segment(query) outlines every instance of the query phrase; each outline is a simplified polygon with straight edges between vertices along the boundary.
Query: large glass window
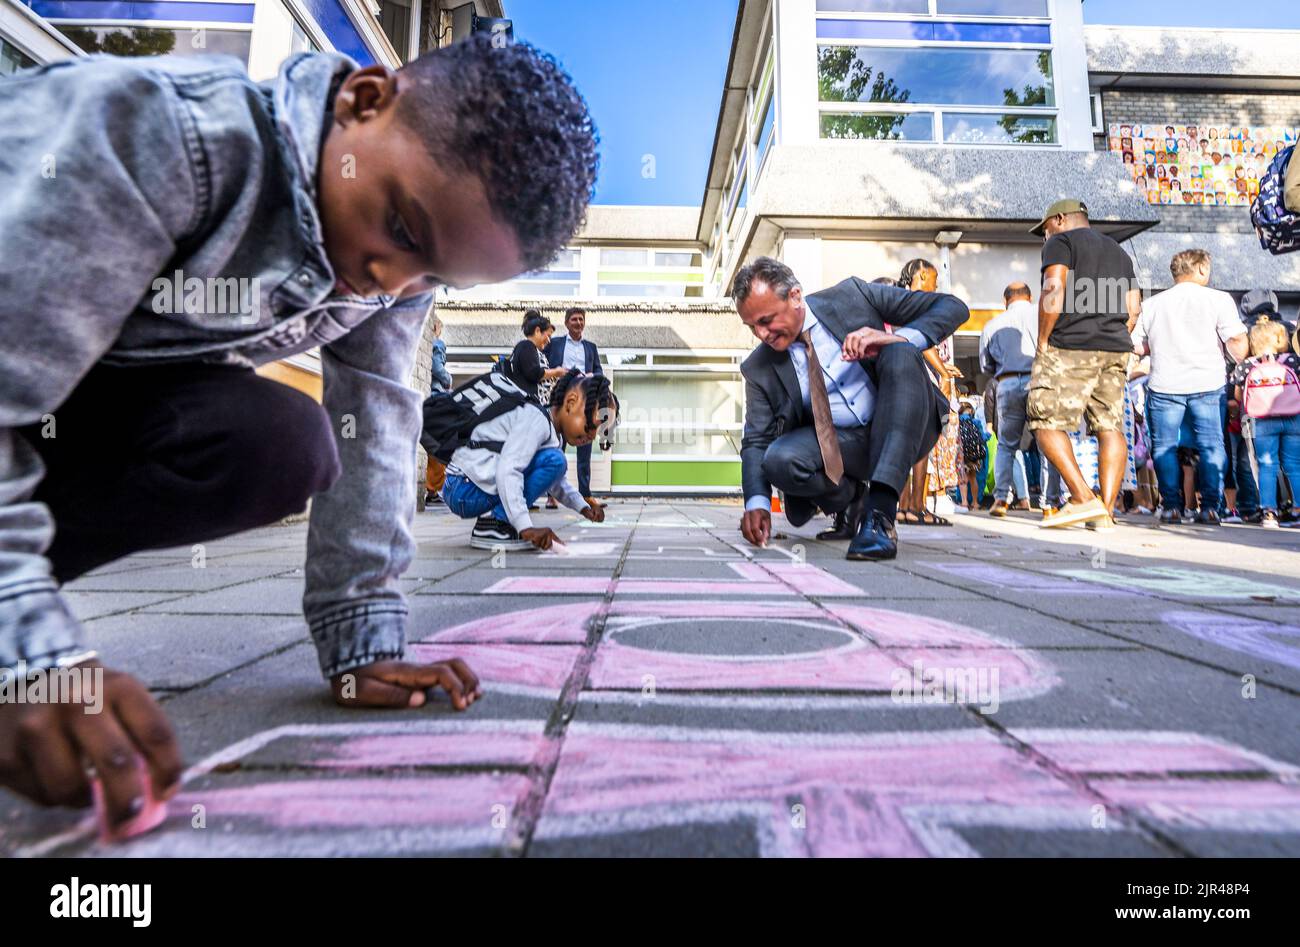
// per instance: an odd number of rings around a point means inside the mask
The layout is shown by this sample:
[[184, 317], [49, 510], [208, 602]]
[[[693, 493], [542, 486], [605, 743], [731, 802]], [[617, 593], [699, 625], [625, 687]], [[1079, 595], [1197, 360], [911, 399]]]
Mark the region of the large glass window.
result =
[[624, 406], [623, 416], [617, 432], [614, 450], [615, 457], [676, 455], [686, 457], [719, 459], [738, 456], [743, 425], [743, 379], [735, 372], [652, 371], [617, 371], [614, 380], [615, 391]]
[[846, 114], [832, 113], [823, 113], [821, 117], [821, 137], [829, 139], [894, 140], [901, 141], [934, 141], [933, 113], [909, 113]]
[[940, 14], [1046, 18], [1048, 15], [1047, 0], [936, 0], [936, 12]]
[[380, 5], [380, 25], [393, 47], [403, 62], [407, 61], [410, 41], [411, 9], [411, 0], [384, 0]]
[[220, 54], [234, 56], [247, 65], [251, 40], [251, 30], [214, 29], [209, 27], [174, 28], [78, 25], [62, 23], [55, 25], [67, 38], [87, 53], [105, 53], [119, 56], [188, 55]]
[[600, 249], [600, 265], [607, 266], [647, 265], [648, 252], [643, 249], [630, 250], [618, 249]]
[[924, 15], [930, 13], [929, 0], [817, 0], [817, 11], [822, 12], [899, 13]]
[[972, 144], [1037, 144], [1054, 143], [1057, 139], [1055, 117], [1017, 114], [957, 113], [948, 111], [944, 115], [944, 136], [946, 142]]
[[15, 46], [0, 36], [0, 76], [11, 74], [19, 70], [32, 67], [37, 64], [35, 60], [28, 56]]
[[819, 87], [822, 102], [912, 103], [1027, 107], [1055, 105], [1049, 50], [921, 48], [838, 46], [820, 46], [818, 57]]
[[935, 14], [946, 15], [1048, 18], [1047, 0], [817, 0], [816, 8], [819, 12], [842, 13], [871, 13], [929, 15]]

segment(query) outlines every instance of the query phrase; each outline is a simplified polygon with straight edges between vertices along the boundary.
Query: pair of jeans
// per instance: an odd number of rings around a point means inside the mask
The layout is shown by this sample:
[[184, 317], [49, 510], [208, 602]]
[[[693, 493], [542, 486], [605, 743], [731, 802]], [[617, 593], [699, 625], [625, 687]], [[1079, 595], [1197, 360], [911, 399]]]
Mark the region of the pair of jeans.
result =
[[1035, 442], [1024, 454], [1024, 463], [1030, 495], [1039, 496], [1041, 504], [1056, 507], [1062, 506], [1061, 483], [1060, 473], [1043, 457]]
[[1030, 374], [1006, 376], [998, 383], [996, 400], [998, 420], [998, 444], [994, 467], [995, 481], [995, 500], [1006, 502], [1015, 486], [1017, 498], [1027, 499], [1024, 471], [1016, 461], [1027, 420], [1027, 405]]
[[1184, 424], [1190, 421], [1193, 447], [1199, 452], [1197, 483], [1203, 510], [1218, 510], [1223, 490], [1223, 472], [1226, 460], [1222, 431], [1227, 406], [1225, 388], [1188, 394], [1170, 394], [1149, 390], [1147, 397], [1147, 416], [1151, 430], [1153, 459], [1163, 508], [1168, 511], [1182, 511], [1184, 507], [1181, 470], [1177, 453]]
[[1262, 509], [1277, 510], [1277, 492], [1279, 467], [1285, 475], [1293, 494], [1300, 488], [1300, 414], [1288, 417], [1259, 418], [1254, 421], [1254, 444], [1259, 473], [1259, 502]]
[[[443, 487], [442, 496], [449, 510], [460, 518], [477, 518], [490, 513], [493, 518], [501, 522], [509, 522], [506, 512], [497, 495], [484, 491], [463, 474], [448, 473]], [[563, 452], [555, 448], [548, 448], [537, 452], [524, 472], [524, 499], [529, 507], [541, 496], [550, 492], [567, 473], [567, 461]]]
[[1228, 439], [1229, 461], [1232, 465], [1237, 489], [1236, 506], [1240, 515], [1251, 515], [1259, 511], [1261, 505], [1256, 478], [1251, 465], [1251, 445], [1241, 433], [1229, 432]]

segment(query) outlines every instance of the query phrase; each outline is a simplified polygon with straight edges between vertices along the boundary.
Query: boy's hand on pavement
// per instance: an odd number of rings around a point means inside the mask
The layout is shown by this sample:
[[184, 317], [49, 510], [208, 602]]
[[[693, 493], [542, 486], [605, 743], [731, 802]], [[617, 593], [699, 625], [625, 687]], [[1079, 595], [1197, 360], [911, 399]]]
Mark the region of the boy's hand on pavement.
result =
[[597, 523], [603, 523], [605, 518], [605, 512], [603, 507], [589, 505], [581, 511], [581, 515], [589, 521]]
[[[50, 806], [86, 807], [92, 803], [88, 767], [93, 767], [102, 784], [109, 825], [117, 827], [137, 816], [145, 805], [145, 775], [151, 779], [154, 799], [168, 799], [177, 792], [183, 767], [179, 748], [167, 717], [142, 683], [129, 675], [104, 668], [98, 661], [88, 661], [53, 673], [64, 674], [102, 670], [102, 689], [97, 681], [83, 685], [81, 700], [52, 703], [0, 703], [0, 783], [40, 804]], [[147, 766], [138, 766], [141, 757]]]
[[417, 708], [424, 705], [428, 699], [427, 691], [441, 686], [451, 697], [453, 707], [460, 712], [466, 709], [482, 694], [479, 680], [462, 659], [454, 658], [429, 665], [394, 660], [380, 661], [337, 675], [331, 679], [331, 688], [336, 702], [343, 707]]
[[520, 532], [520, 537], [524, 540], [531, 543], [537, 548], [543, 550], [549, 550], [555, 542], [559, 542], [559, 537], [550, 528], [530, 528]]

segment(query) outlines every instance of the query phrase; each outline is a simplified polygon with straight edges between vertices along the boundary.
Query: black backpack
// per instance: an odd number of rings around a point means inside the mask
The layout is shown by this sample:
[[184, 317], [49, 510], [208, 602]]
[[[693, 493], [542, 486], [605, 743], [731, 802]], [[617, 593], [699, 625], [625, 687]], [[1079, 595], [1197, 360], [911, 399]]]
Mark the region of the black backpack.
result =
[[967, 465], [982, 465], [987, 455], [987, 447], [979, 432], [978, 426], [972, 417], [960, 416], [959, 421], [959, 433], [962, 450]]
[[549, 422], [549, 412], [502, 373], [493, 371], [475, 378], [451, 392], [433, 391], [423, 404], [423, 427], [419, 441], [429, 455], [447, 464], [456, 450], [463, 446], [485, 449], [499, 453], [503, 446], [501, 442], [473, 441], [470, 436], [477, 426], [506, 414], [523, 405], [529, 405], [547, 414]]

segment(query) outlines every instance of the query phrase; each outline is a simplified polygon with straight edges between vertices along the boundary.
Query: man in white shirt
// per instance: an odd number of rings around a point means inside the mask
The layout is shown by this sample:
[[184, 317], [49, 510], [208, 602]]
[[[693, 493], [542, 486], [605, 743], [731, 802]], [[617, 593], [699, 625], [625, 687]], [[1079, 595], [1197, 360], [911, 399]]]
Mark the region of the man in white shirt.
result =
[[1177, 454], [1180, 432], [1188, 420], [1194, 431], [1194, 445], [1199, 454], [1197, 485], [1200, 496], [1199, 522], [1217, 526], [1226, 458], [1223, 433], [1227, 407], [1224, 349], [1237, 362], [1249, 354], [1247, 332], [1230, 294], [1210, 288], [1211, 254], [1198, 248], [1178, 252], [1169, 263], [1175, 286], [1145, 301], [1132, 335], [1136, 353], [1152, 357], [1146, 405], [1151, 430], [1153, 459], [1162, 501], [1161, 523], [1181, 523], [1185, 517], [1181, 474]]

